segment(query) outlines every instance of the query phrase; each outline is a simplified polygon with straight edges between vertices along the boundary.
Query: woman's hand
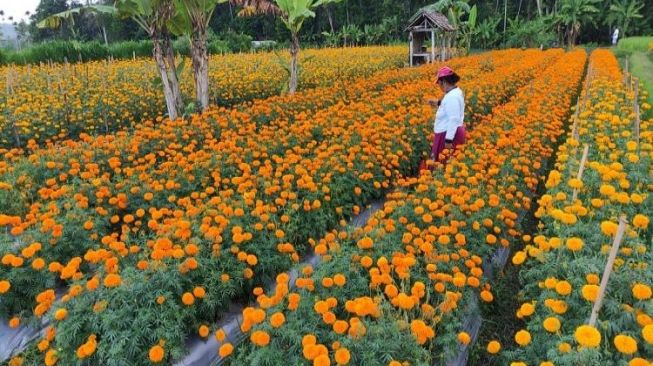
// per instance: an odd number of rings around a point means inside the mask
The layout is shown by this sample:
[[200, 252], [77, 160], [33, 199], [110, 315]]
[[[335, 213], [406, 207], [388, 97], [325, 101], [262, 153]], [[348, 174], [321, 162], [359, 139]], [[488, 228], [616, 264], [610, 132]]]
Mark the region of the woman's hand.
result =
[[438, 107], [439, 105], [439, 100], [434, 98], [431, 98], [427, 100], [427, 102], [430, 106], [434, 107]]

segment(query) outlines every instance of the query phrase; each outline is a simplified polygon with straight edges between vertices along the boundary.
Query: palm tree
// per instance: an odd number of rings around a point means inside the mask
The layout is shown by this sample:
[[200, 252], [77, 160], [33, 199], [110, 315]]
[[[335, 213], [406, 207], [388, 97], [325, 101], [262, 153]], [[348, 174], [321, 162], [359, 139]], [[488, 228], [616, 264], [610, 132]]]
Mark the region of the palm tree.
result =
[[580, 33], [581, 27], [586, 24], [595, 22], [593, 15], [599, 12], [595, 5], [600, 1], [598, 0], [562, 0], [562, 4], [558, 14], [558, 19], [566, 28], [566, 32], [568, 44], [569, 47], [573, 47]]
[[315, 11], [319, 6], [341, 1], [339, 0], [274, 0], [280, 10], [283, 23], [290, 32], [291, 36], [291, 42], [290, 51], [291, 59], [290, 68], [289, 93], [293, 95], [296, 91], [298, 83], [298, 72], [299, 68], [298, 61], [298, 56], [300, 49], [299, 34], [306, 19], [315, 17]]
[[644, 3], [640, 2], [640, 0], [616, 0], [609, 6], [609, 12], [606, 18], [606, 23], [611, 26], [617, 26], [620, 28], [623, 38], [627, 33], [630, 25], [633, 20], [642, 18], [643, 16], [640, 12], [644, 6]]

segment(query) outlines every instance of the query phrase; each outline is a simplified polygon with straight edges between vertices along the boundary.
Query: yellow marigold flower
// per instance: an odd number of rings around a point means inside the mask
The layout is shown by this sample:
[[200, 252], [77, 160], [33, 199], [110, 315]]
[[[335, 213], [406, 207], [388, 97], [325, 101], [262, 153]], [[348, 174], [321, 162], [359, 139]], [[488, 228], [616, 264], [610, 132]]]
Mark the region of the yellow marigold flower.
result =
[[590, 284], [598, 284], [600, 280], [599, 276], [593, 273], [591, 273], [586, 275], [586, 281]]
[[633, 358], [628, 364], [628, 366], [648, 366], [651, 364], [645, 359], [641, 358], [637, 357], [638, 358]]
[[649, 299], [652, 295], [652, 291], [650, 287], [644, 284], [636, 283], [632, 288], [632, 293], [633, 295], [636, 299], [641, 301]]
[[608, 184], [603, 184], [602, 186], [601, 184], [600, 190], [599, 190], [601, 194], [606, 196], [610, 196], [616, 193], [616, 190], [612, 185]]
[[565, 342], [562, 342], [558, 347], [559, 352], [562, 353], [569, 353], [571, 350], [571, 346], [569, 343]]
[[644, 229], [648, 227], [649, 223], [649, 218], [644, 215], [640, 214], [638, 214], [634, 216], [633, 221], [632, 221], [634, 226], [640, 229]]
[[618, 226], [616, 223], [609, 221], [603, 221], [600, 225], [601, 230], [604, 235], [608, 236], [612, 236], [616, 234]]
[[571, 284], [567, 281], [560, 281], [556, 284], [555, 289], [555, 291], [559, 294], [565, 296], [570, 294], [572, 290], [572, 288]]
[[535, 310], [535, 306], [531, 303], [525, 303], [521, 305], [520, 310], [521, 314], [524, 316], [529, 316], [533, 314]]
[[517, 344], [523, 347], [528, 345], [531, 341], [531, 337], [530, 333], [526, 330], [521, 330], [516, 333], [514, 338]]
[[458, 333], [458, 334], [457, 338], [460, 343], [464, 345], [468, 345], [470, 343], [471, 339], [470, 335], [466, 332], [463, 331], [463, 332]]
[[516, 265], [520, 265], [525, 261], [527, 257], [526, 253], [522, 251], [517, 251], [519, 252], [516, 252], [512, 259], [512, 263]]
[[624, 354], [630, 355], [637, 352], [637, 343], [635, 339], [627, 335], [619, 334], [614, 338], [613, 342], [618, 351]]
[[582, 346], [590, 348], [595, 348], [599, 346], [601, 341], [601, 335], [599, 331], [594, 327], [587, 325], [580, 325], [575, 331], [574, 336], [577, 342]]
[[553, 362], [549, 361], [543, 361], [545, 362], [541, 362], [539, 366], [555, 366]]
[[581, 292], [584, 299], [588, 301], [592, 302], [596, 301], [600, 287], [596, 285], [592, 284], [588, 284], [590, 285], [584, 285], [582, 288]]
[[645, 326], [644, 326], [642, 330], [642, 336], [646, 342], [652, 345], [653, 345], [653, 324], [649, 324]]
[[568, 183], [569, 187], [573, 189], [579, 189], [583, 187], [583, 183], [580, 179], [574, 178], [573, 178], [568, 181]]
[[568, 249], [574, 252], [580, 251], [583, 248], [584, 244], [582, 239], [576, 237], [572, 237], [567, 240], [566, 245], [567, 249]]
[[486, 348], [488, 353], [493, 354], [497, 354], [501, 349], [501, 345], [498, 341], [494, 340], [493, 340], [488, 343], [487, 348]]
[[543, 326], [545, 330], [551, 333], [553, 333], [557, 332], [560, 328], [561, 327], [561, 323], [559, 319], [555, 317], [547, 317], [543, 322]]

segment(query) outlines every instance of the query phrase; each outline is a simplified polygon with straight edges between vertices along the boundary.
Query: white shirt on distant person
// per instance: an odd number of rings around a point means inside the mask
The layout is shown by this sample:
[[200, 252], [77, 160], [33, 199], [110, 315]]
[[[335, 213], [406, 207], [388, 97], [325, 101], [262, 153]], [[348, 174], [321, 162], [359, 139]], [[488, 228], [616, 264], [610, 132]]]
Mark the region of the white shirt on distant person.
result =
[[463, 125], [465, 104], [463, 92], [460, 88], [456, 87], [445, 94], [436, 113], [434, 127], [434, 132], [439, 133], [446, 132], [445, 140], [454, 140], [457, 128]]
[[616, 28], [615, 29], [612, 36], [612, 42], [614, 46], [615, 44], [616, 46], [619, 35], [619, 30], [620, 29]]

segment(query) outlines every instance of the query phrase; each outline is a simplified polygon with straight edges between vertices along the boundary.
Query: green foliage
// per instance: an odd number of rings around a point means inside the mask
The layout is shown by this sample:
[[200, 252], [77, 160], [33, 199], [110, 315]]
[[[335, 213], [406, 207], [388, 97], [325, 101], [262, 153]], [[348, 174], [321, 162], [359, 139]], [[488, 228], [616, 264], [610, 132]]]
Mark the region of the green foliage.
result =
[[284, 15], [282, 17], [282, 21], [284, 24], [292, 34], [299, 34], [303, 24], [306, 19], [315, 17], [315, 10], [322, 5], [338, 2], [342, 0], [274, 0]]
[[552, 18], [548, 17], [543, 17], [536, 20], [528, 21], [523, 21], [519, 19], [513, 20], [509, 20], [508, 35], [506, 42], [508, 47], [525, 47], [529, 48], [538, 47], [541, 45], [550, 46], [556, 37], [553, 31]]
[[472, 37], [472, 45], [486, 49], [490, 48], [495, 47], [500, 40], [501, 36], [497, 29], [498, 25], [501, 19], [497, 17], [495, 18], [487, 18], [480, 22], [474, 30]]
[[649, 49], [649, 44], [653, 43], [653, 36], [644, 36], [642, 37], [633, 37], [623, 38], [619, 40], [618, 46], [618, 50], [625, 51], [637, 51], [644, 52]]
[[[14, 64], [21, 65], [38, 63], [42, 62], [46, 63], [50, 61], [60, 63], [66, 60], [70, 62], [84, 61], [101, 60], [110, 56], [117, 59], [129, 59], [133, 57], [152, 57], [152, 44], [151, 40], [126, 41], [111, 43], [108, 47], [97, 41], [87, 42], [65, 41], [61, 40], [37, 44], [19, 51], [0, 50], [0, 65], [7, 64]], [[221, 54], [233, 52], [250, 52], [252, 38], [248, 35], [231, 32], [215, 37], [209, 41], [208, 48], [210, 54]], [[182, 37], [173, 43], [176, 54], [188, 56], [190, 51], [188, 38]]]
[[606, 19], [606, 23], [618, 26], [621, 32], [621, 36], [627, 35], [631, 24], [637, 19], [641, 19], [644, 17], [641, 13], [642, 8], [644, 8], [644, 3], [639, 0], [617, 0], [609, 6], [609, 13]]
[[48, 62], [65, 62], [63, 61], [75, 62], [80, 60], [85, 61], [103, 59], [109, 55], [108, 49], [97, 41], [89, 42], [61, 41], [50, 41], [50, 42], [38, 44], [20, 51], [7, 53], [6, 64], [18, 64], [22, 65], [31, 63]]

